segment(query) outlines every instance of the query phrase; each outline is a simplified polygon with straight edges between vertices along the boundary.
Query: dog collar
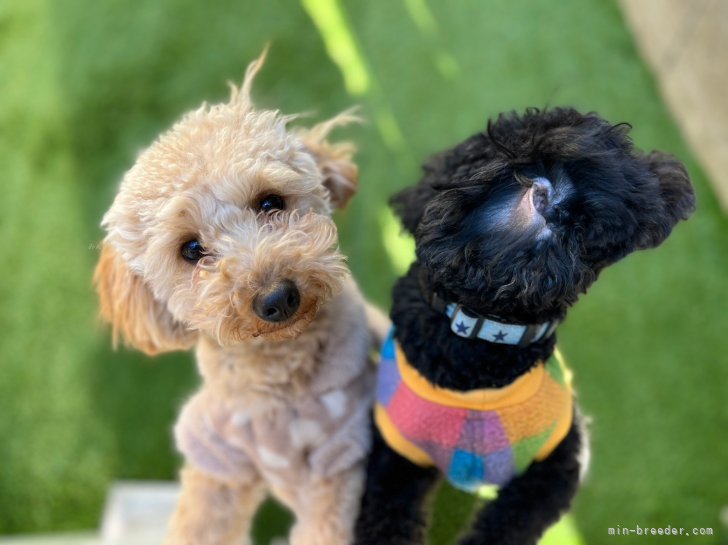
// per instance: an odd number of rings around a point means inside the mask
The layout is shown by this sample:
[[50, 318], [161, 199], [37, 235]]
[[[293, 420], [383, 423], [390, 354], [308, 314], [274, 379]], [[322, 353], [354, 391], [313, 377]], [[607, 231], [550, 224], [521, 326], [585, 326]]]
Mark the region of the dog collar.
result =
[[524, 346], [547, 338], [552, 335], [559, 323], [559, 320], [553, 320], [538, 324], [525, 325], [504, 323], [491, 318], [486, 317], [474, 312], [463, 305], [447, 302], [433, 292], [429, 297], [423, 292], [428, 303], [436, 310], [445, 314], [450, 320], [451, 331], [460, 337], [472, 339], [479, 339], [493, 343], [520, 346]]

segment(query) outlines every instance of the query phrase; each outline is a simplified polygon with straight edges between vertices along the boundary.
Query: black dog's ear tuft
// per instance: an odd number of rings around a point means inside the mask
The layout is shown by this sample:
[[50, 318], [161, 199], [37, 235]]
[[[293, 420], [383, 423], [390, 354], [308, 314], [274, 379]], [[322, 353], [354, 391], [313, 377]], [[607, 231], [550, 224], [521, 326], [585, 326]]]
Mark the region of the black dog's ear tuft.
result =
[[445, 164], [445, 153], [432, 156], [425, 166], [423, 179], [416, 185], [405, 188], [391, 197], [389, 203], [394, 212], [400, 219], [405, 230], [414, 235], [418, 225], [421, 221], [428, 203], [435, 196], [436, 190], [432, 185], [439, 180]]
[[408, 187], [395, 194], [390, 198], [389, 203], [395, 213], [401, 221], [403, 228], [410, 233], [414, 235], [415, 231], [423, 216], [428, 202], [434, 194], [434, 189], [424, 181], [423, 181], [414, 186]]
[[657, 203], [657, 216], [648, 217], [648, 222], [643, 225], [642, 235], [638, 243], [638, 249], [644, 249], [656, 247], [664, 241], [678, 221], [688, 219], [695, 209], [696, 205], [695, 194], [686, 169], [683, 164], [672, 155], [656, 151], [653, 151], [644, 157], [651, 174], [656, 177], [658, 185], [658, 197], [661, 202]]

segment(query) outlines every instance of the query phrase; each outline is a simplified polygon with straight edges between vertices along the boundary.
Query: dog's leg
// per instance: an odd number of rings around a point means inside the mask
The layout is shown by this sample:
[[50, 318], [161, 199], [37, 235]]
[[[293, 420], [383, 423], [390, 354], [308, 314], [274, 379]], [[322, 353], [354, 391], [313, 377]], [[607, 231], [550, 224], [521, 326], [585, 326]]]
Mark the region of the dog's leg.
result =
[[367, 468], [367, 480], [360, 513], [355, 528], [355, 545], [416, 545], [424, 542], [426, 524], [423, 511], [425, 498], [438, 480], [438, 471], [433, 468], [424, 468], [410, 462], [391, 449], [384, 441], [379, 432], [375, 428], [372, 449]]
[[233, 543], [250, 544], [248, 536], [252, 519], [258, 507], [265, 497], [266, 489], [263, 479], [255, 478], [247, 484], [228, 484], [200, 472], [188, 466], [181, 472], [182, 490], [179, 502], [170, 524], [170, 531], [165, 545], [227, 545]]
[[365, 300], [365, 309], [368, 328], [372, 341], [373, 348], [377, 351], [379, 351], [387, 336], [391, 327], [391, 322], [384, 312], [374, 305]]
[[568, 508], [578, 488], [580, 477], [581, 451], [586, 445], [586, 439], [577, 414], [571, 429], [565, 438], [549, 457], [542, 461], [533, 463], [525, 473], [514, 479], [499, 491], [498, 498], [485, 506], [478, 514], [471, 533], [460, 541], [460, 545], [535, 545], [546, 529], [557, 521]]
[[298, 499], [294, 507], [296, 522], [290, 533], [290, 545], [351, 545], [354, 522], [358, 513], [364, 478], [364, 469], [360, 463], [349, 469], [328, 478], [320, 478], [311, 481], [297, 493]]

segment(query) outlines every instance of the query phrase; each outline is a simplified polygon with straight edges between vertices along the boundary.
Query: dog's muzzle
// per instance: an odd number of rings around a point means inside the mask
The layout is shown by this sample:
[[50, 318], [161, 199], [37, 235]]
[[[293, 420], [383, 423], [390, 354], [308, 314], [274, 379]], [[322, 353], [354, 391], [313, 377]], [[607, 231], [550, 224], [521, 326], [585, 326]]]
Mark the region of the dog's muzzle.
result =
[[301, 298], [300, 293], [295, 284], [289, 280], [283, 280], [265, 291], [258, 294], [254, 299], [252, 304], [255, 314], [263, 320], [273, 323], [277, 323], [285, 321], [292, 317], [296, 312], [300, 306]]

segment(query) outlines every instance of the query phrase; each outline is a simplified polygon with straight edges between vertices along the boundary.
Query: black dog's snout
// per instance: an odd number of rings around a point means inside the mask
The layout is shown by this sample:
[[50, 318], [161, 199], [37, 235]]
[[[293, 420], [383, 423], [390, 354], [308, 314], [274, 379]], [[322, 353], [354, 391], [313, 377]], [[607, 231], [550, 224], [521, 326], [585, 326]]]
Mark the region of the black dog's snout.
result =
[[291, 317], [298, 309], [300, 305], [300, 294], [295, 284], [289, 280], [284, 280], [268, 290], [257, 295], [253, 301], [253, 308], [257, 316], [266, 321], [271, 322], [279, 322], [284, 321]]
[[531, 196], [534, 208], [541, 214], [545, 216], [549, 209], [553, 198], [553, 187], [547, 179], [539, 177], [533, 180], [533, 184], [531, 188]]

